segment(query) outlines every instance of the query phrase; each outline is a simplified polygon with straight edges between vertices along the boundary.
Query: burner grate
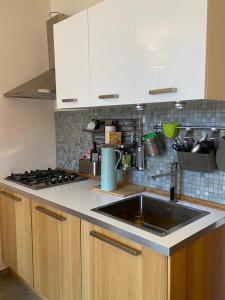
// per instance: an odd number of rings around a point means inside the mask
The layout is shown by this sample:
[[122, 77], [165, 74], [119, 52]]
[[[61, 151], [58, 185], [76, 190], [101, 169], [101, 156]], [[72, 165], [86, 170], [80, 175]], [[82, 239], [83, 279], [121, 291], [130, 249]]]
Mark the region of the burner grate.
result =
[[62, 170], [49, 168], [45, 170], [35, 170], [27, 171], [23, 173], [13, 173], [5, 179], [26, 186], [33, 189], [41, 189], [70, 183], [77, 182], [85, 180], [86, 179], [80, 176], [79, 177], [76, 173], [72, 173]]

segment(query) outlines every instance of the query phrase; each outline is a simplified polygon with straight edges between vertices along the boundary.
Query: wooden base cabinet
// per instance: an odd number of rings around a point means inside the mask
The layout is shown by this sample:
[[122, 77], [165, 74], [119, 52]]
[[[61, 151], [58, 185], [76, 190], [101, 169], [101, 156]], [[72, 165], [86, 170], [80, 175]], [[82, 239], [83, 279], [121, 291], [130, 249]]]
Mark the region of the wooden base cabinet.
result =
[[41, 295], [42, 299], [49, 300], [81, 300], [81, 270], [80, 247], [80, 219], [77, 218], [55, 209], [42, 204], [36, 201], [32, 201], [33, 238], [34, 280], [34, 289]]
[[225, 225], [202, 236], [183, 247], [170, 256], [165, 256], [112, 232], [56, 209], [7, 190], [0, 192], [0, 215], [2, 254], [4, 262], [30, 286], [38, 293], [42, 300], [191, 300], [225, 300]]
[[33, 287], [33, 272], [32, 249], [32, 238], [31, 215], [31, 206], [30, 199], [12, 192], [4, 190], [0, 192], [0, 219], [1, 235], [2, 257], [5, 264], [10, 267], [12, 271], [19, 275], [29, 286]]
[[217, 300], [225, 300], [225, 288], [224, 271], [225, 267], [224, 256], [224, 251], [225, 245], [223, 237], [225, 236], [225, 226], [209, 233], [197, 240], [192, 242], [169, 257], [164, 256], [111, 232], [99, 227], [86, 222], [82, 220], [82, 238], [82, 288], [83, 296], [82, 300]]

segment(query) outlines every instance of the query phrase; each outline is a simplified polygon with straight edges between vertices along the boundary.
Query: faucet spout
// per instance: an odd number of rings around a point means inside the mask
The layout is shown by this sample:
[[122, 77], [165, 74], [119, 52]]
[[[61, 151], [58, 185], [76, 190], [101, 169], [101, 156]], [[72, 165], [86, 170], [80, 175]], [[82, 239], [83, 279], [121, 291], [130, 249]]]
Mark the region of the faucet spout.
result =
[[156, 180], [156, 179], [164, 177], [168, 177], [172, 174], [170, 173], [166, 173], [162, 174], [159, 174], [152, 176], [152, 179]]
[[170, 176], [170, 201], [177, 202], [177, 194], [178, 176], [178, 162], [173, 162], [171, 165], [171, 172], [167, 173], [159, 174], [152, 176], [152, 179], [156, 180], [158, 178], [166, 177]]
[[174, 201], [177, 202], [177, 194], [178, 178], [178, 172], [179, 166], [177, 162], [175, 162], [171, 164], [171, 169], [170, 186], [170, 201]]

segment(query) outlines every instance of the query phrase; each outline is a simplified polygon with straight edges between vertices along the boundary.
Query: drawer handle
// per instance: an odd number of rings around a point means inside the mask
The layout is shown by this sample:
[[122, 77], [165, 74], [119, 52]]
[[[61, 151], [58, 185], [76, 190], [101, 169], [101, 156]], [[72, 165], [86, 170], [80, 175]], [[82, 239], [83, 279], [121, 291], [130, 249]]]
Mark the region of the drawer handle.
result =
[[99, 233], [95, 231], [91, 231], [90, 234], [91, 236], [100, 240], [121, 250], [127, 252], [129, 254], [134, 255], [132, 256], [137, 256], [141, 255], [142, 252], [131, 247], [125, 245], [119, 242], [107, 237], [106, 236]]
[[67, 99], [62, 99], [62, 102], [65, 103], [78, 102], [78, 99], [76, 98], [69, 98]]
[[118, 99], [119, 98], [119, 94], [110, 94], [108, 95], [101, 95], [97, 97], [100, 99]]
[[49, 216], [61, 222], [66, 221], [66, 218], [57, 214], [42, 207], [38, 206], [36, 206], [35, 209], [40, 212]]
[[15, 196], [3, 191], [1, 191], [0, 194], [1, 195], [11, 199], [12, 200], [16, 201], [17, 202], [21, 202], [22, 200], [22, 199], [16, 196]]
[[166, 88], [162, 89], [159, 89], [149, 90], [149, 94], [152, 95], [154, 95], [166, 93], [173, 93], [177, 92], [177, 88]]

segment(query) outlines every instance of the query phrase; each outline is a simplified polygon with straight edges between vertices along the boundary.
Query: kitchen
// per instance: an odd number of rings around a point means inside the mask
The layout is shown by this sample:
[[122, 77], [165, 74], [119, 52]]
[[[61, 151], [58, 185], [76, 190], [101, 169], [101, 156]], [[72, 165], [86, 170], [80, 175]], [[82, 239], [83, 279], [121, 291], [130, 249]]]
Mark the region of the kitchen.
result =
[[[1, 129], [1, 208], [0, 212], [2, 263], [0, 258], [0, 299], [179, 299], [225, 299], [225, 264], [223, 255], [225, 248], [225, 211], [223, 139], [225, 129], [224, 50], [224, 1], [201, 0], [197, 2], [131, 1], [126, 0], [84, 1], [26, 1], [22, 4], [18, 1], [3, 1], [0, 5], [2, 46], [0, 52], [1, 67]], [[46, 83], [36, 88], [43, 99], [28, 98], [29, 88], [14, 89], [55, 66], [50, 45], [48, 61], [48, 47], [51, 43], [51, 33], [47, 40], [46, 21], [54, 22], [55, 17], [58, 23], [54, 27], [54, 40], [57, 100], [45, 100], [53, 93]], [[49, 175], [45, 189], [32, 189], [30, 183], [35, 178], [39, 178], [39, 183]], [[167, 229], [159, 226], [160, 222], [165, 224], [170, 211], [174, 212], [176, 224]], [[140, 204], [144, 212], [128, 220], [134, 206]], [[112, 147], [101, 147], [104, 143], [117, 144]], [[145, 223], [150, 215], [155, 224]], [[121, 155], [121, 160], [115, 172], [115, 165]], [[19, 173], [24, 175], [5, 178]], [[41, 170], [35, 175], [31, 170]]]

